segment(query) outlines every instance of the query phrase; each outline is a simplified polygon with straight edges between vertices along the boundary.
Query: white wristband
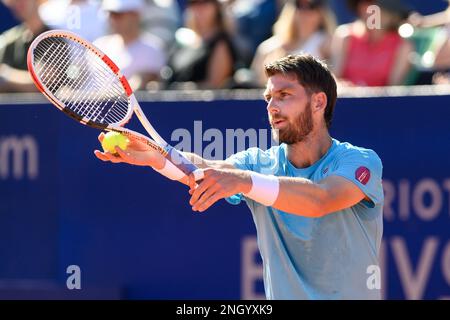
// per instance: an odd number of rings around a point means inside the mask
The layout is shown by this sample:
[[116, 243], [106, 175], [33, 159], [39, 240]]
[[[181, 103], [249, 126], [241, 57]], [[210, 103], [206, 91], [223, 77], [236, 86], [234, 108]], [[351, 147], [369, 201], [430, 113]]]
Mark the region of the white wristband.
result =
[[266, 206], [272, 206], [275, 202], [278, 196], [279, 190], [279, 181], [277, 177], [272, 175], [265, 175], [253, 172], [251, 174], [252, 183], [252, 187], [249, 193], [243, 195], [249, 198]]
[[172, 180], [178, 180], [182, 179], [185, 175], [185, 173], [183, 172], [178, 168], [170, 161], [166, 159], [165, 158], [165, 163], [163, 168], [158, 170], [158, 169], [153, 168], [154, 170]]

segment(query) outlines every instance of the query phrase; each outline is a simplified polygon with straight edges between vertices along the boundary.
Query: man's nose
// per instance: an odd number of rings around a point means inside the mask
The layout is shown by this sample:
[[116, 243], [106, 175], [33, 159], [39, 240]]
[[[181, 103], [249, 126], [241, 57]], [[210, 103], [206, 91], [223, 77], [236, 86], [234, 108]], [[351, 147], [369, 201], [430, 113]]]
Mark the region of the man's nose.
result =
[[272, 97], [267, 103], [267, 107], [266, 107], [269, 114], [274, 114], [279, 112], [280, 111], [279, 108], [274, 101], [274, 100]]

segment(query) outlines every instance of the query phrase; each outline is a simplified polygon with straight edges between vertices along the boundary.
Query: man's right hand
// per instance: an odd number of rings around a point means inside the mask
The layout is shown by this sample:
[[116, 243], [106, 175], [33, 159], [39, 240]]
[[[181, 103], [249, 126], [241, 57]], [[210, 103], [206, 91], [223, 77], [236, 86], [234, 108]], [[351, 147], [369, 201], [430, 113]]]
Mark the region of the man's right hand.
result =
[[[102, 152], [98, 150], [95, 150], [94, 153], [96, 157], [103, 161], [109, 161], [115, 163], [126, 163], [134, 165], [143, 166], [150, 166], [158, 170], [163, 168], [165, 162], [165, 158], [158, 152], [143, 142], [139, 140], [129, 137], [130, 142], [126, 150], [123, 150], [116, 146], [116, 150], [117, 154], [113, 154], [109, 152]], [[100, 144], [104, 137], [103, 131], [98, 137]]]

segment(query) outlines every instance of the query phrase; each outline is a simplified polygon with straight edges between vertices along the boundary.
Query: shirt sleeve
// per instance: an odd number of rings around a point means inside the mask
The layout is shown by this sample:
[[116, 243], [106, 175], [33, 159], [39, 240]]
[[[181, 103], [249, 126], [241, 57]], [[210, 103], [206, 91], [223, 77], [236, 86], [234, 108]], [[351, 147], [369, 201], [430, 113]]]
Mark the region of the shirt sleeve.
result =
[[257, 148], [249, 148], [249, 149], [237, 153], [232, 155], [225, 160], [228, 163], [232, 165], [237, 169], [246, 170], [256, 171], [256, 168], [258, 164], [258, 160], [260, 157], [260, 152], [261, 150]]
[[[274, 147], [265, 151], [256, 147], [252, 147], [244, 151], [242, 151], [232, 155], [224, 161], [234, 166], [236, 169], [254, 171], [263, 174], [275, 174], [279, 166], [279, 147]], [[245, 197], [241, 194], [237, 194], [225, 199], [232, 204], [238, 204], [244, 199], [247, 203], [252, 200]]]
[[[249, 149], [237, 153], [232, 155], [224, 161], [234, 166], [236, 169], [245, 170], [252, 170], [253, 172], [255, 162], [253, 161], [257, 156], [258, 152], [258, 148], [249, 148]], [[242, 193], [225, 198], [225, 199], [229, 204], [238, 205], [242, 200], [246, 200]]]
[[256, 147], [252, 147], [244, 151], [242, 151], [232, 155], [224, 161], [234, 166], [236, 169], [247, 170], [258, 172], [264, 174], [274, 174], [277, 170], [279, 163], [278, 156], [279, 158], [279, 148], [275, 147], [265, 151]]
[[[244, 151], [239, 152], [230, 156], [230, 157], [225, 160], [228, 163], [232, 165], [237, 169], [254, 171], [260, 173], [267, 174], [265, 171], [269, 169], [269, 172], [273, 170], [275, 160], [274, 160], [270, 150], [264, 151], [256, 147], [252, 147]], [[237, 205], [243, 200], [247, 202], [252, 199], [248, 199], [241, 194], [237, 194], [227, 198], [226, 199], [227, 202]]]
[[342, 154], [342, 156], [338, 159], [336, 170], [330, 174], [340, 176], [345, 178], [352, 182], [363, 191], [363, 192], [371, 201], [363, 200], [363, 203], [370, 207], [373, 207], [382, 204], [384, 197], [382, 183], [382, 162], [376, 153], [371, 150], [349, 150]]

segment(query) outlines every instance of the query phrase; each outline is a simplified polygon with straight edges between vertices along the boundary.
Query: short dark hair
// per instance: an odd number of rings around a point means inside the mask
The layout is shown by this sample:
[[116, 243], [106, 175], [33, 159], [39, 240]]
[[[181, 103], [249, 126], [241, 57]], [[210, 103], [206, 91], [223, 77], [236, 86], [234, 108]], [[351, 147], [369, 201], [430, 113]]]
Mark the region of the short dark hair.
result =
[[278, 74], [290, 74], [295, 75], [298, 81], [305, 89], [309, 93], [313, 93], [324, 92], [327, 97], [327, 103], [324, 114], [324, 118], [327, 128], [330, 128], [337, 97], [337, 88], [336, 81], [333, 75], [326, 65], [326, 64], [309, 54], [302, 54], [298, 55], [289, 55], [273, 62], [269, 64], [265, 65], [265, 72], [268, 77]]

